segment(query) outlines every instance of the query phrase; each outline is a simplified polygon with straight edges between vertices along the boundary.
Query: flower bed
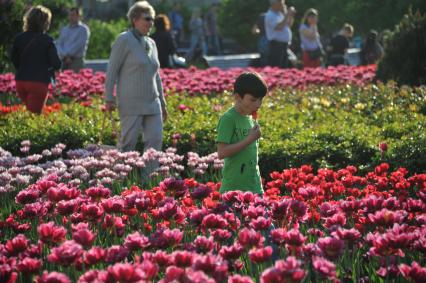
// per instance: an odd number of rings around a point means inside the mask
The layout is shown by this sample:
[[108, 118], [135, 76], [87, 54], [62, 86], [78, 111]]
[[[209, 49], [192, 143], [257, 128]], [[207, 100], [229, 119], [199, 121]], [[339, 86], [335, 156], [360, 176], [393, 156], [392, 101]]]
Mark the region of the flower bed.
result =
[[[361, 86], [369, 83], [373, 80], [376, 68], [376, 65], [357, 67], [345, 66], [299, 70], [295, 69], [259, 68], [251, 68], [247, 70], [256, 70], [264, 77], [268, 85], [271, 89], [280, 88], [303, 88], [310, 85], [331, 85], [352, 84]], [[176, 70], [168, 69], [161, 70], [161, 75], [166, 93], [169, 94], [175, 94], [186, 93], [192, 95], [210, 95], [214, 93], [219, 93], [232, 90], [235, 78], [242, 72], [248, 69], [234, 68], [227, 70], [221, 70], [217, 68], [211, 68], [204, 70], [193, 68]], [[89, 100], [94, 95], [104, 94], [105, 73], [101, 72], [94, 73], [89, 69], [84, 69], [78, 74], [68, 71], [61, 73], [57, 76], [57, 89], [50, 88], [50, 94], [52, 98], [66, 98], [71, 97], [81, 101]], [[9, 73], [0, 75], [0, 93], [10, 93], [14, 94], [16, 91], [14, 79], [14, 75]]]
[[[420, 283], [425, 277], [426, 227], [426, 174], [409, 175], [403, 167], [391, 173], [386, 162], [364, 175], [358, 175], [356, 167], [350, 166], [338, 170], [320, 169], [315, 172], [309, 165], [272, 172], [265, 182], [265, 195], [261, 196], [240, 192], [218, 193], [217, 172], [221, 165], [214, 156], [200, 157], [194, 153], [179, 157], [172, 148], [164, 152], [151, 151], [142, 156], [135, 152], [121, 153], [114, 151], [105, 152], [95, 147], [83, 150], [64, 151], [65, 146], [60, 144], [37, 155], [18, 157], [0, 149], [1, 215], [0, 282], [30, 281], [35, 278], [39, 282], [126, 282], [272, 282], [292, 282], [332, 280], [379, 281], [411, 280]], [[158, 159], [162, 168], [146, 186], [139, 186], [139, 169], [152, 159]], [[21, 144], [23, 153], [29, 151], [30, 143], [26, 141]], [[193, 175], [185, 179], [176, 178], [186, 171]]]
[[[394, 168], [404, 166], [412, 172], [424, 172], [426, 168], [426, 135], [426, 88], [399, 88], [391, 83], [387, 85], [370, 85], [362, 87], [348, 86], [319, 87], [314, 86], [303, 89], [278, 89], [265, 98], [263, 105], [259, 112], [259, 120], [262, 130], [263, 136], [260, 142], [260, 164], [264, 176], [276, 168], [299, 167], [304, 164], [311, 164], [315, 168], [329, 166], [341, 168], [354, 163], [358, 165], [362, 171], [371, 170], [381, 162], [386, 161]], [[96, 143], [100, 136], [103, 114], [100, 110], [99, 101], [95, 100], [90, 104], [63, 104], [60, 112], [53, 115], [35, 116], [23, 111], [14, 112], [0, 118], [0, 145], [15, 154], [19, 153], [21, 140], [28, 139], [32, 140], [34, 153], [58, 143], [66, 143], [70, 149], [80, 148], [89, 143]], [[215, 150], [215, 130], [219, 117], [232, 104], [232, 95], [228, 92], [218, 96], [205, 96], [171, 95], [167, 97], [170, 120], [165, 124], [164, 139], [166, 147], [175, 146], [180, 155], [192, 150], [206, 156]], [[105, 132], [104, 143], [111, 144], [115, 143], [109, 122]], [[378, 146], [382, 141], [389, 146], [384, 155]], [[136, 149], [142, 150], [142, 143]]]

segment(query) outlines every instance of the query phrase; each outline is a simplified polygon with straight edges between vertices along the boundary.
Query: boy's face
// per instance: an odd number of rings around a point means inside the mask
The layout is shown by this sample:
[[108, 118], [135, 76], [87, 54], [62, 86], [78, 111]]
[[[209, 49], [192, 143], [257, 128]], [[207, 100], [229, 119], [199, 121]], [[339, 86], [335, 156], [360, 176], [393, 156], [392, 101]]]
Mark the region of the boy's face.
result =
[[242, 112], [242, 114], [249, 115], [256, 111], [261, 107], [263, 99], [263, 97], [259, 98], [254, 96], [250, 94], [245, 94], [242, 98], [239, 94], [235, 94], [236, 100], [236, 105]]

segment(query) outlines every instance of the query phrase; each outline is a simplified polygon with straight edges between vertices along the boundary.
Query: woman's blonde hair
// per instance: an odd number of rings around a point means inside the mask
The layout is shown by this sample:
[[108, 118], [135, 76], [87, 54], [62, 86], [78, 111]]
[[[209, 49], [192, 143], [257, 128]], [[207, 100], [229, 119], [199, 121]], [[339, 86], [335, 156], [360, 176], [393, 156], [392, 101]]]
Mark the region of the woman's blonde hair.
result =
[[304, 15], [301, 22], [303, 23], [301, 24], [308, 24], [307, 21], [307, 19], [311, 16], [318, 16], [318, 10], [314, 9], [315, 8], [311, 8], [307, 10]]
[[146, 1], [139, 1], [132, 5], [127, 13], [127, 17], [130, 22], [131, 26], [133, 26], [133, 21], [139, 18], [142, 14], [146, 13], [153, 17], [154, 19], [155, 15], [155, 11], [153, 7]]
[[26, 12], [23, 18], [23, 31], [42, 32], [46, 32], [49, 28], [52, 16], [51, 11], [47, 8], [41, 5], [36, 5], [38, 6], [33, 7]]

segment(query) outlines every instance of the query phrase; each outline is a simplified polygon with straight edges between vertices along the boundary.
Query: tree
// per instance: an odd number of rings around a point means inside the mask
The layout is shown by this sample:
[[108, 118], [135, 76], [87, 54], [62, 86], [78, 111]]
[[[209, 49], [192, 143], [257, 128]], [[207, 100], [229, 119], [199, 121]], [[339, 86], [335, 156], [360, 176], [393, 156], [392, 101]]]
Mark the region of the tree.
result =
[[385, 54], [384, 58], [380, 62], [377, 71], [377, 78], [384, 81], [393, 80], [400, 84], [417, 85], [426, 84], [426, 13], [422, 15], [420, 12], [413, 13], [411, 8], [390, 36], [386, 43]]

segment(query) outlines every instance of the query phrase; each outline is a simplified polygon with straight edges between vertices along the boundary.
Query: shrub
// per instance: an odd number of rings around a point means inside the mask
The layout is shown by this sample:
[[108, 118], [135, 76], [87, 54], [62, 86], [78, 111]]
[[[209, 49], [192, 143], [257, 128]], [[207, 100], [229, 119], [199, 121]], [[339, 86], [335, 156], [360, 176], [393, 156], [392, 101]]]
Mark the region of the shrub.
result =
[[377, 72], [377, 78], [384, 81], [390, 80], [394, 80], [400, 84], [417, 85], [426, 84], [426, 78], [426, 13], [422, 15], [419, 12], [413, 13], [410, 9], [408, 13], [396, 27], [393, 33], [386, 44], [385, 55], [379, 64]]
[[88, 20], [88, 25], [90, 29], [91, 33], [86, 57], [88, 59], [108, 59], [110, 55], [112, 45], [115, 40], [119, 34], [127, 29], [129, 25], [126, 19], [122, 19], [114, 21], [106, 22], [99, 20], [93, 20]]
[[[391, 83], [387, 85], [370, 85], [362, 88], [353, 86], [327, 87], [310, 87], [305, 90], [286, 89], [278, 90], [266, 98], [259, 115], [259, 121], [263, 134], [260, 144], [260, 167], [263, 174], [282, 168], [295, 167], [310, 163], [316, 168], [322, 166], [341, 168], [351, 164], [358, 164], [362, 170], [371, 169], [382, 161], [382, 157], [395, 166], [403, 165], [414, 172], [424, 171], [426, 167], [425, 157], [426, 153], [425, 140], [426, 116], [421, 113], [421, 105], [425, 103], [426, 88], [400, 88]], [[20, 141], [27, 139], [32, 140], [32, 150], [36, 152], [60, 142], [68, 144], [68, 148], [78, 148], [97, 141], [99, 137], [103, 115], [96, 102], [92, 106], [84, 107], [77, 103], [63, 105], [62, 112], [45, 116], [36, 116], [20, 111], [0, 117], [0, 145], [15, 154], [19, 153]], [[180, 154], [192, 151], [205, 155], [216, 151], [215, 139], [217, 122], [220, 116], [232, 104], [232, 96], [226, 92], [222, 95], [210, 96], [169, 95], [167, 98], [170, 115], [164, 129], [164, 147], [176, 146]], [[107, 126], [105, 143], [110, 144], [114, 142], [111, 132], [111, 125]], [[381, 155], [378, 146], [379, 142], [386, 142], [389, 148], [385, 155]], [[144, 146], [140, 142], [136, 148], [141, 151]]]

